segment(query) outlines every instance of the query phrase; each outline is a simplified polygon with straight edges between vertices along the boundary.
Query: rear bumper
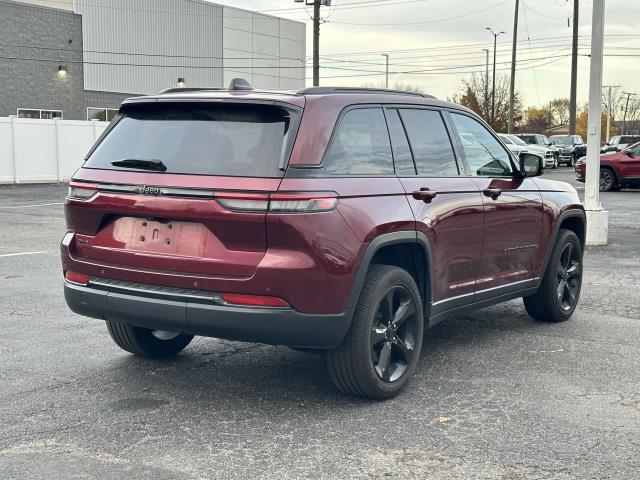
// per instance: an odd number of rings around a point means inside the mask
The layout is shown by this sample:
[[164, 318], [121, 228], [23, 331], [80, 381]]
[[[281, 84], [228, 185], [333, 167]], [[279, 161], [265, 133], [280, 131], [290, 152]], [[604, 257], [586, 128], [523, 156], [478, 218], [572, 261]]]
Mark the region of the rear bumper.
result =
[[67, 304], [71, 310], [80, 315], [105, 320], [117, 321], [145, 328], [178, 332], [233, 340], [308, 348], [329, 349], [334, 348], [342, 342], [350, 326], [352, 311], [348, 310], [339, 314], [305, 314], [289, 308], [240, 307], [180, 299], [159, 298], [135, 292], [126, 292], [87, 287], [65, 282], [64, 291]]

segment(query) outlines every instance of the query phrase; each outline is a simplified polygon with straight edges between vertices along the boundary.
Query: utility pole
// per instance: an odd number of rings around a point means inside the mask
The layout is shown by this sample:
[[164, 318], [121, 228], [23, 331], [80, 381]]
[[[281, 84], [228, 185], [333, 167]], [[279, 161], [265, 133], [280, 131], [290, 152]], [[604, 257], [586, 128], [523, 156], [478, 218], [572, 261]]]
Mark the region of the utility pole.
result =
[[593, 0], [591, 51], [589, 97], [589, 105], [587, 135], [587, 151], [584, 206], [586, 213], [587, 224], [586, 241], [587, 245], [606, 245], [608, 234], [608, 212], [604, 210], [600, 203], [599, 192], [600, 162], [601, 117], [602, 103], [602, 82], [605, 6], [605, 0]]
[[313, 6], [313, 86], [319, 86], [319, 53], [320, 31], [320, 26], [321, 22], [320, 11], [320, 6], [327, 6], [331, 5], [331, 0], [294, 0], [295, 3], [305, 3], [306, 6]]
[[389, 54], [382, 54], [382, 56], [384, 56], [386, 60], [386, 64], [385, 83], [385, 88], [388, 89], [389, 87]]
[[634, 96], [638, 94], [634, 93], [626, 92], [621, 92], [625, 95], [627, 95], [627, 100], [626, 100], [624, 113], [621, 134], [625, 134], [625, 127], [627, 114], [629, 101], [631, 96]]
[[550, 136], [552, 125], [552, 103], [550, 100], [549, 104], [548, 113], [548, 131], [547, 136]]
[[320, 12], [321, 0], [314, 0], [313, 3], [313, 73], [313, 86], [315, 87], [319, 86], [319, 54], [320, 32]]
[[577, 101], [576, 102], [577, 94], [577, 72], [578, 50], [578, 38], [579, 16], [579, 0], [573, 0], [574, 7], [573, 16], [573, 31], [572, 54], [571, 77], [570, 105], [569, 120], [569, 134], [575, 135], [576, 131]]
[[619, 85], [608, 85], [602, 87], [608, 89], [607, 100], [607, 112], [606, 135], [606, 144], [609, 144], [610, 138], [610, 124], [612, 108], [612, 89], [621, 86]]
[[496, 55], [497, 37], [506, 32], [502, 31], [495, 33], [492, 28], [486, 27], [487, 31], [488, 29], [494, 37], [493, 56], [493, 69], [492, 92], [491, 117], [491, 126], [494, 127], [493, 123], [495, 122], [495, 89], [496, 67]]
[[511, 68], [509, 109], [508, 132], [509, 134], [513, 133], [514, 121], [515, 80], [516, 62], [517, 36], [519, 8], [519, 0], [516, 0], [515, 7], [512, 52], [512, 57]]
[[483, 49], [483, 50], [486, 54], [486, 58], [485, 79], [485, 84], [484, 101], [485, 115], [488, 119], [488, 93], [489, 71], [489, 49]]

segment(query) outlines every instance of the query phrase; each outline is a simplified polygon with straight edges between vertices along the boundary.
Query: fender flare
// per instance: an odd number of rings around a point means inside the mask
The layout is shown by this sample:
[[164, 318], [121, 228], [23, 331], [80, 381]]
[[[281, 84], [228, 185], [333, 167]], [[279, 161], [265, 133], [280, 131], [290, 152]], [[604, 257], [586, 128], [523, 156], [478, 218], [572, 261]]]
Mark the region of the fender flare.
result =
[[[554, 226], [553, 235], [551, 236], [552, 240], [548, 246], [546, 251], [542, 269], [539, 276], [540, 282], [542, 282], [547, 270], [551, 255], [556, 243], [561, 225], [566, 219], [573, 218], [579, 218], [583, 224], [586, 238], [586, 227], [587, 229], [586, 215], [584, 211], [579, 209], [571, 209], [561, 213], [557, 219]], [[585, 238], [580, 239], [583, 244], [583, 253], [584, 255]]]
[[383, 248], [392, 245], [407, 243], [414, 243], [418, 245], [423, 249], [426, 259], [425, 272], [425, 276], [427, 284], [427, 290], [424, 308], [426, 313], [430, 307], [432, 295], [432, 275], [433, 265], [432, 261], [431, 246], [427, 237], [424, 233], [413, 230], [407, 230], [380, 235], [370, 242], [366, 249], [359, 266], [346, 307], [348, 309], [355, 309], [361, 292], [363, 288], [367, 272], [376, 253]]

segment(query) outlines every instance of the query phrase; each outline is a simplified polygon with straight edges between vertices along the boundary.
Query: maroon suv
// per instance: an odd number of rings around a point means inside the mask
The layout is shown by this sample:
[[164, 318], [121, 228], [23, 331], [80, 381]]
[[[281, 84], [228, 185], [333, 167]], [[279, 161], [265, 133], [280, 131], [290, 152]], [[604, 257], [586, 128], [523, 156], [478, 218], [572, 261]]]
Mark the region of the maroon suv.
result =
[[341, 391], [370, 398], [387, 398], [399, 393], [418, 363], [424, 330], [448, 316], [524, 296], [525, 309], [538, 320], [561, 321], [572, 316], [580, 294], [586, 217], [575, 190], [565, 183], [536, 178], [542, 167], [538, 156], [513, 157], [492, 130], [470, 110], [428, 96], [376, 90], [313, 88], [295, 92], [259, 92], [238, 81], [228, 90], [169, 90], [156, 95], [127, 100], [71, 182], [65, 208], [68, 229], [61, 246], [66, 300], [73, 312], [104, 320], [113, 339], [123, 350], [149, 357], [170, 356], [182, 350], [197, 335], [326, 351], [330, 377]]

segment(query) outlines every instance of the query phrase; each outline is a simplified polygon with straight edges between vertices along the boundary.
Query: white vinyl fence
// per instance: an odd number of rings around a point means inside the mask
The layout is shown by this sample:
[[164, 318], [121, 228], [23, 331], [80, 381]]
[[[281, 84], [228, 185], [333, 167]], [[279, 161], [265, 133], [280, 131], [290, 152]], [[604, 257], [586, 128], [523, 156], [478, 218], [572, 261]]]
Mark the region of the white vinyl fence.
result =
[[82, 164], [86, 154], [107, 126], [108, 122], [64, 120], [43, 120], [0, 117], [0, 183], [51, 183], [67, 181]]

